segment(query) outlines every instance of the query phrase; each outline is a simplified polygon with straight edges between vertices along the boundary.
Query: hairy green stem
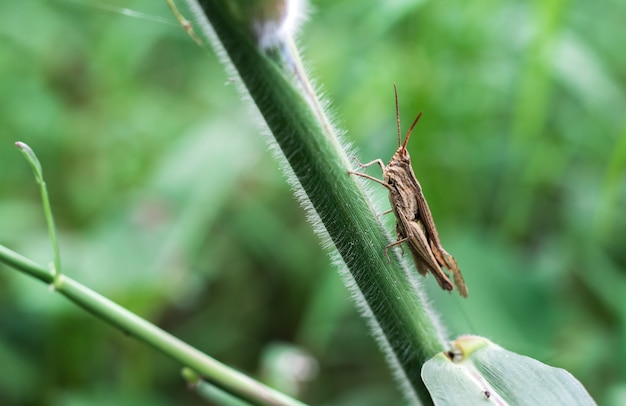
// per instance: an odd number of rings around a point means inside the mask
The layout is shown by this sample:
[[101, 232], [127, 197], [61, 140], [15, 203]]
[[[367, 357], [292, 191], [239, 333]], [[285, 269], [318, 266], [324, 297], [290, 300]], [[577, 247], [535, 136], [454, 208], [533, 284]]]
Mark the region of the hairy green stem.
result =
[[[322, 104], [311, 93], [307, 78], [298, 66], [299, 57], [288, 52], [294, 52], [289, 39], [283, 40], [278, 35], [274, 46], [266, 47], [262, 44], [259, 27], [266, 23], [270, 32], [278, 20], [264, 21], [265, 15], [253, 7], [245, 0], [231, 1], [221, 0], [187, 0], [191, 8], [195, 11], [204, 36], [210, 40], [228, 68], [230, 76], [241, 79], [240, 89], [251, 98], [263, 117], [273, 137], [270, 142], [277, 145], [294, 189], [311, 216], [318, 231], [336, 250], [338, 263], [349, 271], [344, 273], [362, 311], [368, 318], [374, 334], [385, 351], [397, 377], [411, 400], [431, 403], [431, 399], [420, 377], [420, 371], [424, 362], [445, 348], [445, 337], [434, 315], [427, 305], [414, 278], [415, 271], [406, 267], [395, 252], [390, 263], [384, 254], [389, 238], [373, 210], [359, 182], [349, 175], [347, 155], [328, 123], [330, 122], [319, 108]], [[286, 1], [262, 0], [259, 4], [269, 7], [274, 3], [278, 6]]]

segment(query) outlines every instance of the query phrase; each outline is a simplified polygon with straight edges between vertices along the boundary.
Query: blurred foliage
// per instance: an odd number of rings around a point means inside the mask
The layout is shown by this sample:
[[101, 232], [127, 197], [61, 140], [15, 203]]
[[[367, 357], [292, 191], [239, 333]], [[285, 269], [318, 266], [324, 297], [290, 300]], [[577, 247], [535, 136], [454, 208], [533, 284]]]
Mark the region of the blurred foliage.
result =
[[[163, 0], [26, 0], [0, 2], [0, 242], [44, 264], [51, 258], [38, 192], [27, 163], [12, 144], [19, 139], [31, 145], [42, 161], [59, 230], [65, 272], [218, 359], [255, 376], [263, 376], [275, 347], [287, 344], [307, 352], [319, 373], [306, 375], [296, 395], [307, 402], [342, 405], [395, 404], [402, 399], [379, 352], [265, 146], [253, 121], [212, 52], [201, 51], [172, 17]], [[351, 1], [316, 0], [315, 9], [300, 38], [311, 70], [322, 87], [348, 140], [359, 147], [361, 161], [390, 157], [396, 147], [392, 82], [397, 82], [404, 126], [421, 110], [425, 113], [410, 143], [415, 171], [422, 184], [445, 245], [460, 263], [471, 293], [468, 301], [441, 292], [431, 278], [424, 281], [452, 336], [468, 332], [485, 336], [507, 349], [571, 371], [600, 404], [626, 404], [626, 219], [626, 55], [623, 51], [626, 3], [614, 0], [598, 3], [547, 1], [430, 2], [421, 0], [355, 3]], [[0, 403], [29, 405], [204, 404], [180, 379], [180, 366], [104, 325], [26, 277], [0, 265]], [[376, 192], [382, 210], [387, 206], [384, 190]]]

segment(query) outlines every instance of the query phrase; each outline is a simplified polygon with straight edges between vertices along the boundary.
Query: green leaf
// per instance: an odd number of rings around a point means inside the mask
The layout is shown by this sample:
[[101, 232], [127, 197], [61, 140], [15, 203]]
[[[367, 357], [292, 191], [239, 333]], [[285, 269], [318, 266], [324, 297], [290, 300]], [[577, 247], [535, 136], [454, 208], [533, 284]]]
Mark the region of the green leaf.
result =
[[596, 404], [581, 383], [568, 372], [563, 369], [549, 366], [531, 358], [508, 351], [484, 338], [475, 336], [462, 336], [454, 342], [451, 350], [445, 353], [440, 353], [425, 363], [422, 369], [422, 377], [436, 405], [481, 404], [491, 401], [497, 404], [526, 405], [592, 405]]

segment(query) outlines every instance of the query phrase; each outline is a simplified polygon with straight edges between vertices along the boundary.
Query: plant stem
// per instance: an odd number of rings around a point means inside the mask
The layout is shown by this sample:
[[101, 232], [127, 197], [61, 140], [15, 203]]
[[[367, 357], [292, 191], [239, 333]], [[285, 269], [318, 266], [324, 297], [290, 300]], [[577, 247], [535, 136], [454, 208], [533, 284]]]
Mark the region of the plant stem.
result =
[[259, 405], [301, 405], [301, 403], [250, 378], [222, 364], [113, 302], [61, 273], [60, 252], [56, 236], [56, 229], [41, 165], [34, 151], [25, 143], [17, 141], [16, 145], [24, 155], [32, 168], [37, 182], [40, 186], [41, 195], [51, 243], [54, 253], [54, 268], [51, 272], [32, 261], [0, 245], [0, 261], [47, 283], [51, 284], [52, 288], [84, 309], [126, 333], [135, 337], [177, 360], [187, 367], [197, 371], [214, 384], [238, 397]]
[[[363, 313], [367, 316], [373, 330], [408, 398], [414, 401], [432, 402], [420, 376], [421, 367], [425, 361], [444, 349], [445, 337], [435, 316], [423, 298], [415, 278], [416, 272], [406, 267], [394, 249], [393, 260], [389, 263], [384, 254], [389, 238], [373, 210], [360, 184], [350, 174], [346, 154], [324, 115], [316, 106], [321, 106], [304, 83], [309, 83], [301, 69], [294, 70], [293, 61], [299, 61], [298, 55], [285, 54], [280, 59], [276, 55], [294, 50], [288, 39], [270, 49], [264, 48], [255, 36], [255, 30], [263, 21], [245, 1], [205, 0], [186, 0], [195, 12], [204, 36], [210, 40], [227, 67], [230, 76], [241, 78], [240, 90], [252, 99], [265, 121], [274, 138], [270, 142], [278, 147], [283, 165], [298, 196], [313, 220], [315, 228], [336, 250], [336, 262], [348, 269], [344, 274], [347, 285], [351, 288]], [[270, 4], [272, 0], [263, 0], [262, 4]], [[285, 1], [275, 0], [276, 6]]]
[[52, 285], [54, 289], [84, 309], [127, 334], [149, 345], [202, 375], [206, 379], [216, 386], [240, 398], [257, 405], [284, 405], [288, 406], [303, 405], [302, 403], [268, 387], [210, 357], [140, 317], [76, 281], [64, 275], [53, 275], [50, 271], [0, 244], [0, 261], [14, 268]]
[[33, 170], [36, 181], [40, 187], [41, 198], [44, 209], [44, 214], [48, 230], [50, 242], [53, 250], [53, 261], [54, 267], [53, 271], [55, 275], [59, 275], [61, 271], [61, 256], [56, 233], [56, 229], [48, 194], [45, 180], [44, 180], [42, 167], [36, 155], [28, 145], [22, 142], [16, 142], [16, 145], [27, 159]]

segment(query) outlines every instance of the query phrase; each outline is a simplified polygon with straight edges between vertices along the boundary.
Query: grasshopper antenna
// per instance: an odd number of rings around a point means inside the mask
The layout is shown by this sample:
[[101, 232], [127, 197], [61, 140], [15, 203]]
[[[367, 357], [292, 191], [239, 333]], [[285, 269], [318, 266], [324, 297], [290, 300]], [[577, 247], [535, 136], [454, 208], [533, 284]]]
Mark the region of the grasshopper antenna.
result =
[[400, 122], [399, 109], [398, 94], [395, 82], [393, 85], [394, 87], [396, 110], [397, 129], [398, 133], [398, 145], [405, 149], [408, 142], [410, 136], [415, 126], [421, 117], [422, 115], [422, 111], [418, 114], [410, 128], [405, 138], [404, 143], [402, 143], [401, 138], [401, 129]]
[[394, 88], [395, 97], [396, 115], [397, 124], [398, 138], [398, 146], [402, 145], [401, 144], [401, 131], [400, 122], [399, 109], [398, 94], [396, 85], [395, 83], [393, 84]]
[[403, 148], [406, 148], [409, 138], [415, 126], [421, 117], [422, 116], [422, 112], [420, 112], [417, 116], [407, 133], [405, 140], [403, 144]]

